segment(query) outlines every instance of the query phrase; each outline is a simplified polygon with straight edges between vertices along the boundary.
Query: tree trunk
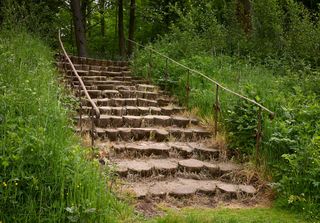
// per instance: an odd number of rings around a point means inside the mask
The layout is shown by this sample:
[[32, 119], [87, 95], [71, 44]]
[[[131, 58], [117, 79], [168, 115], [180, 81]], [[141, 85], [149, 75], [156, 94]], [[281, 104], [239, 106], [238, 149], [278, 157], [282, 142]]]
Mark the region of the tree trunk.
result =
[[100, 6], [99, 4], [100, 21], [101, 35], [103, 38], [105, 35], [105, 20], [104, 16], [105, 10], [105, 0], [100, 0], [99, 2]]
[[[135, 0], [131, 0], [130, 9], [130, 13], [129, 30], [129, 40], [134, 40], [135, 24], [135, 10], [136, 4]], [[133, 51], [133, 43], [129, 41], [128, 42], [128, 56], [131, 56]]]
[[250, 0], [237, 0], [237, 14], [238, 20], [247, 36], [249, 36], [251, 32], [252, 28], [251, 19], [251, 5]]
[[87, 27], [87, 14], [88, 0], [82, 0], [80, 4], [80, 9], [82, 14], [83, 22], [82, 20], [83, 24], [83, 25], [85, 33], [86, 33]]
[[123, 0], [118, 0], [118, 29], [119, 47], [119, 53], [121, 57], [125, 57], [125, 39], [124, 34], [123, 17]]
[[71, 0], [71, 8], [73, 15], [74, 24], [76, 41], [77, 48], [78, 52], [78, 56], [82, 57], [86, 57], [87, 55], [86, 47], [86, 43], [84, 27], [83, 20], [83, 16], [81, 12], [80, 5], [80, 0]]

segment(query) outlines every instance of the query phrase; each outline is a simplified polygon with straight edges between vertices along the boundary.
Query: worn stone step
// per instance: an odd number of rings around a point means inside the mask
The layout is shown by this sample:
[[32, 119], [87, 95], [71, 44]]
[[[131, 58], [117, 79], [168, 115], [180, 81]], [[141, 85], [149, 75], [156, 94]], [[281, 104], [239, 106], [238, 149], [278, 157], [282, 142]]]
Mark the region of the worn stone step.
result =
[[152, 100], [156, 100], [159, 96], [160, 95], [156, 92], [145, 91], [129, 90], [119, 90], [120, 94], [121, 92], [122, 97], [133, 98], [143, 98]]
[[[96, 128], [96, 130], [98, 137], [112, 141], [116, 141], [121, 140], [125, 141], [136, 140], [148, 140], [163, 141], [167, 141], [171, 138], [175, 138], [177, 140], [195, 141], [200, 139], [209, 138], [213, 135], [210, 132], [204, 129], [203, 128], [200, 132], [200, 128], [196, 129], [192, 128], [172, 128], [174, 127], [160, 128], [151, 127], [147, 128]], [[177, 132], [180, 135], [177, 138]]]
[[[218, 160], [220, 151], [217, 145], [211, 146], [213, 145], [208, 146], [200, 142], [193, 143], [189, 142], [155, 142], [141, 141], [139, 142], [131, 142], [113, 143], [111, 146], [112, 152], [114, 157], [128, 157], [133, 158], [147, 156], [171, 157], [174, 158], [195, 158], [203, 160]], [[110, 144], [107, 145], [110, 146]]]
[[[176, 126], [182, 128], [186, 128], [189, 124], [198, 125], [198, 119], [193, 119], [187, 118], [180, 116], [176, 116], [154, 115], [139, 116], [129, 115], [121, 116], [105, 115], [101, 115], [99, 120], [97, 120], [96, 126], [103, 128], [110, 127], [130, 127], [137, 128], [144, 127], [161, 126], [165, 127], [170, 126]], [[88, 115], [84, 115], [81, 119], [85, 120], [89, 119]], [[79, 116], [75, 117], [78, 121]]]
[[[96, 86], [86, 86], [86, 89], [89, 90], [98, 90]], [[78, 91], [79, 87], [79, 85], [74, 85], [73, 87], [76, 92]], [[80, 89], [82, 89], [81, 86]]]
[[[94, 85], [100, 87], [98, 86], [103, 86], [112, 84], [116, 85], [133, 86], [134, 86], [142, 82], [148, 82], [145, 80], [135, 80], [127, 81], [111, 80], [106, 78], [105, 80], [83, 80], [84, 84], [87, 85]], [[75, 78], [72, 82], [75, 84], [78, 84], [78, 80], [76, 79]]]
[[[99, 90], [91, 90], [86, 87], [87, 89], [87, 91], [91, 98], [102, 98], [102, 96], [103, 96], [101, 91]], [[80, 92], [81, 97], [85, 97], [85, 92], [86, 91], [82, 90]], [[87, 86], [90, 88], [94, 88], [94, 86]], [[76, 93], [77, 97], [79, 95], [77, 91]]]
[[[149, 106], [145, 107], [131, 106], [121, 106], [117, 107], [107, 106], [101, 106], [103, 107], [99, 107], [101, 114], [112, 115], [122, 116], [127, 115], [139, 116], [150, 115], [165, 115], [169, 116], [177, 114], [182, 112], [186, 109], [182, 107], [171, 107], [173, 106], [167, 107], [155, 107]], [[91, 109], [91, 107], [84, 106], [82, 107], [83, 111], [82, 114], [88, 114]]]
[[[180, 175], [183, 174], [192, 173], [201, 175], [201, 178], [205, 178], [212, 179], [231, 172], [239, 170], [240, 168], [239, 166], [233, 163], [208, 162], [195, 159], [183, 159], [167, 158], [162, 159], [130, 159], [112, 160], [113, 165], [115, 165], [116, 173], [118, 165], [120, 170], [118, 174], [122, 176], [133, 175], [142, 175], [146, 177], [149, 177], [153, 175], [165, 174], [170, 174], [174, 175], [179, 173]], [[164, 178], [167, 176], [165, 175]]]
[[252, 185], [236, 184], [225, 183], [221, 181], [211, 180], [198, 180], [178, 178], [173, 180], [160, 181], [150, 182], [140, 182], [126, 185], [125, 189], [132, 191], [134, 195], [138, 198], [151, 197], [155, 197], [171, 196], [180, 198], [184, 197], [188, 197], [193, 195], [200, 194], [220, 196], [227, 199], [233, 199], [237, 198], [239, 199], [254, 195], [258, 192]]
[[73, 56], [69, 56], [71, 60], [74, 64], [84, 64], [98, 66], [108, 67], [111, 66], [128, 67], [128, 62], [126, 61], [118, 61], [104, 60], [100, 60], [91, 58], [81, 57]]
[[[149, 107], [159, 107], [160, 105], [159, 103], [161, 102], [161, 106], [163, 107], [167, 106], [172, 103], [163, 103], [162, 99], [155, 100], [151, 100], [143, 98], [105, 98], [101, 99], [93, 99], [98, 106], [130, 106]], [[83, 106], [90, 106], [90, 105], [89, 101], [85, 98], [83, 98], [82, 101]]]

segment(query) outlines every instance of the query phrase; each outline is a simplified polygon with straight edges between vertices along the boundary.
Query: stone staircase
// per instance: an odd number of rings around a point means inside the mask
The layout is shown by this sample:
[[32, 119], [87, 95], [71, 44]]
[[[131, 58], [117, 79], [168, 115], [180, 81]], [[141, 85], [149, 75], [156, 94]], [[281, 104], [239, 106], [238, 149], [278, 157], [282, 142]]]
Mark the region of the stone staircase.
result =
[[[101, 111], [101, 118], [95, 123], [98, 140], [96, 144], [101, 150], [104, 157], [100, 157], [100, 163], [114, 167], [118, 175], [124, 182], [121, 188], [132, 192], [139, 199], [162, 198], [184, 199], [189, 197], [200, 196], [217, 197], [225, 199], [241, 199], [255, 196], [257, 190], [251, 185], [244, 184], [243, 180], [235, 178], [242, 167], [221, 157], [223, 151], [219, 143], [213, 139], [212, 132], [202, 126], [197, 118], [192, 116], [182, 107], [176, 105], [177, 101], [155, 86], [150, 84], [145, 80], [132, 75], [127, 62], [107, 61], [96, 60], [88, 58], [71, 57], [75, 67], [85, 84], [89, 93]], [[77, 89], [79, 84], [77, 79], [72, 73], [70, 65], [58, 61], [58, 66], [61, 71], [66, 67], [65, 77], [72, 86]], [[81, 90], [83, 113], [88, 114], [90, 107]], [[90, 123], [89, 115], [83, 115], [82, 120], [86, 123]], [[74, 117], [77, 122], [79, 117]], [[85, 125], [83, 131], [87, 131]]]

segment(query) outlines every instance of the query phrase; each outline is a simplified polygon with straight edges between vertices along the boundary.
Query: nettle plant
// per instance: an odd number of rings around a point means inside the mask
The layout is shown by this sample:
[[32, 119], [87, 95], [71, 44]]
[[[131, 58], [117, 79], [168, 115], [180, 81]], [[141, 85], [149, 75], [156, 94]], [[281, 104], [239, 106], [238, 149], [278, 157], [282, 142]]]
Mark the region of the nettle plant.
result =
[[[226, 128], [227, 132], [227, 136], [229, 147], [234, 150], [234, 151], [243, 155], [253, 155], [256, 141], [256, 134], [258, 119], [257, 121], [257, 116], [259, 108], [251, 103], [244, 100], [241, 100], [233, 106], [231, 109], [227, 110], [227, 114], [225, 120]], [[256, 91], [254, 91], [253, 87], [248, 85], [245, 90], [246, 93], [250, 98], [254, 98], [258, 103], [262, 102]], [[262, 120], [262, 126], [263, 124], [263, 118]]]

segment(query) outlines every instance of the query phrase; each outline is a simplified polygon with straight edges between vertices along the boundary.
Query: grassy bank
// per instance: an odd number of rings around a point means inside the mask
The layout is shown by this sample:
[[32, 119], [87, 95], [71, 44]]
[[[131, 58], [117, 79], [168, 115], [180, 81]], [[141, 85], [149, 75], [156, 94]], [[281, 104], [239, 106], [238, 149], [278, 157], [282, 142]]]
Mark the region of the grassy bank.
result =
[[0, 187], [0, 222], [118, 222], [132, 217], [132, 210], [126, 205], [118, 201], [107, 186], [108, 175], [100, 170], [97, 163], [86, 159], [89, 149], [79, 146], [79, 139], [74, 136], [71, 126], [70, 112], [67, 108], [70, 104], [70, 100], [58, 84], [58, 74], [53, 64], [53, 52], [40, 40], [23, 32], [1, 30], [0, 38]]

